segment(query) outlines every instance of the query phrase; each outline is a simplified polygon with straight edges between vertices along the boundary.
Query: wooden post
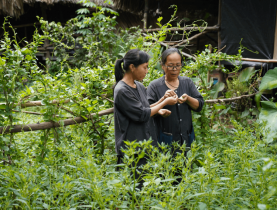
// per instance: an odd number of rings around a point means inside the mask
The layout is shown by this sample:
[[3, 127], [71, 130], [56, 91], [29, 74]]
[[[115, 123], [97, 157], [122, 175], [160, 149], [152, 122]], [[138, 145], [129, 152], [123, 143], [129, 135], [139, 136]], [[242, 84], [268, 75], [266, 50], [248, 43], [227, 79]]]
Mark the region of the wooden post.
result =
[[144, 24], [143, 29], [146, 30], [147, 29], [147, 25], [148, 13], [148, 0], [145, 0], [144, 16]]
[[223, 0], [219, 0], [218, 16], [218, 24], [219, 28], [218, 33], [218, 51], [220, 49], [221, 41], [221, 1]]
[[27, 27], [24, 27], [25, 37], [26, 40], [28, 40], [27, 31]]
[[[208, 71], [207, 76], [207, 83], [211, 82], [210, 81], [210, 71]], [[212, 52], [212, 45], [210, 43], [209, 48], [211, 54]]]
[[[47, 5], [44, 3], [40, 3], [41, 10], [42, 16], [44, 20], [47, 20], [47, 14], [46, 9]], [[47, 58], [50, 59], [50, 54], [49, 50], [46, 49], [45, 58], [47, 61]], [[44, 41], [44, 47], [48, 46], [49, 45], [49, 41], [50, 40], [46, 39]], [[46, 66], [47, 70], [49, 67], [47, 64]]]
[[[218, 33], [218, 50], [220, 50], [221, 42], [221, 14], [222, 0], [219, 0], [218, 16], [218, 24], [219, 28]], [[219, 71], [219, 81], [223, 82], [224, 76], [222, 71], [221, 70], [221, 63], [222, 62], [218, 61]]]
[[277, 60], [277, 9], [276, 11], [276, 19], [275, 28], [275, 32], [274, 47], [273, 60]]

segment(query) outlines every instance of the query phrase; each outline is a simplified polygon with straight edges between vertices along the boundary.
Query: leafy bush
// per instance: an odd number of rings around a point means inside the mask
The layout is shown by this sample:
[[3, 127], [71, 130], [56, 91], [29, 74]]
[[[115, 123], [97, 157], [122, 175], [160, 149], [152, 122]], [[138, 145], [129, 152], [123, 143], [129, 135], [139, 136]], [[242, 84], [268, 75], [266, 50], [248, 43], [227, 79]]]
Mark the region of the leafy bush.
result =
[[[240, 208], [251, 209], [275, 209], [277, 196], [276, 189], [277, 184], [276, 165], [276, 138], [272, 134], [274, 130], [269, 123], [255, 121], [254, 117], [244, 112], [232, 111], [229, 104], [206, 104], [201, 113], [194, 113], [193, 121], [197, 138], [190, 151], [186, 151], [185, 145], [176, 145], [172, 148], [168, 148], [163, 145], [159, 148], [153, 148], [149, 141], [128, 143], [129, 148], [125, 150], [124, 164], [116, 165], [117, 157], [114, 150], [113, 116], [98, 116], [100, 111], [113, 107], [113, 98], [112, 87], [115, 82], [113, 72], [115, 60], [124, 56], [125, 52], [133, 48], [139, 48], [149, 53], [152, 57], [149, 63], [149, 73], [143, 82], [145, 86], [162, 75], [159, 61], [162, 50], [159, 42], [163, 41], [174, 18], [167, 24], [161, 26], [162, 17], [157, 20], [163, 30], [156, 33], [142, 35], [140, 30], [134, 28], [115, 32], [115, 18], [107, 15], [117, 15], [112, 11], [97, 6], [97, 11], [91, 15], [86, 8], [78, 11], [79, 15], [64, 26], [57, 23], [41, 20], [43, 35], [34, 34], [34, 41], [21, 49], [15, 39], [11, 39], [9, 34], [5, 33], [1, 42], [2, 52], [0, 63], [0, 103], [0, 122], [1, 126], [0, 146], [1, 150], [0, 189], [0, 209], [7, 209], [125, 209], [236, 209]], [[205, 99], [217, 98], [219, 91], [226, 91], [226, 96], [235, 97], [234, 90], [222, 83], [214, 86], [206, 82], [209, 71], [219, 68], [217, 60], [240, 60], [242, 47], [236, 55], [227, 55], [216, 50], [212, 52], [208, 49], [195, 56], [195, 60], [186, 60], [187, 65], [183, 68], [181, 74], [192, 77]], [[57, 60], [47, 60], [47, 69], [41, 69], [37, 64], [35, 56], [37, 49], [46, 40], [55, 47], [53, 53]], [[34, 122], [38, 124], [45, 122], [58, 123], [62, 126], [41, 131], [14, 133], [9, 132], [15, 124], [29, 125]], [[250, 71], [235, 79], [244, 81], [243, 88], [238, 87], [237, 92], [242, 89], [250, 93], [250, 79], [257, 80]], [[134, 163], [141, 158], [148, 158], [147, 164], [137, 172], [141, 177], [137, 180], [133, 178], [136, 171]], [[81, 116], [86, 122], [63, 128], [64, 120]], [[27, 102], [39, 100], [40, 106], [23, 109]], [[266, 113], [266, 106], [262, 107], [260, 118]], [[94, 6], [92, 2], [84, 1], [86, 7]], [[138, 188], [139, 180], [143, 180], [143, 188]], [[275, 87], [273, 81], [270, 86], [264, 89]], [[267, 84], [265, 77], [261, 84]], [[241, 67], [236, 66], [235, 72]], [[252, 84], [257, 86], [257, 81]]]

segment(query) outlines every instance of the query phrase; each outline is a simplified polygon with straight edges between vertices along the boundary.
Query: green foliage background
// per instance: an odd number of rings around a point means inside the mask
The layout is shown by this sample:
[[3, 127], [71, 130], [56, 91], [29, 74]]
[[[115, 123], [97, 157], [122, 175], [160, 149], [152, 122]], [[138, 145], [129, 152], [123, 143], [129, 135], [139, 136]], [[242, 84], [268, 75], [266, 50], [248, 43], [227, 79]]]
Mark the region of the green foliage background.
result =
[[[267, 118], [269, 112], [272, 116], [276, 116], [276, 105], [272, 102], [263, 102], [261, 112], [252, 106], [248, 99], [240, 100], [236, 103], [245, 110], [241, 111], [231, 108], [230, 104], [206, 104], [201, 113], [195, 113], [193, 119], [196, 135], [196, 140], [185, 158], [186, 145], [174, 145], [174, 148], [183, 151], [173, 158], [171, 150], [163, 145], [159, 148], [153, 148], [149, 141], [129, 143], [129, 148], [125, 150], [124, 164], [116, 165], [117, 158], [114, 149], [113, 115], [87, 117], [91, 114], [113, 107], [112, 98], [112, 87], [115, 82], [113, 74], [115, 60], [122, 57], [129, 49], [138, 48], [150, 53], [149, 73], [143, 82], [146, 87], [152, 80], [162, 76], [159, 60], [162, 51], [159, 42], [164, 40], [174, 18], [165, 25], [161, 25], [162, 18], [157, 19], [162, 30], [156, 33], [143, 35], [138, 28], [116, 30], [116, 12], [108, 9], [99, 7], [88, 1], [83, 1], [85, 7], [96, 7], [96, 12], [91, 14], [87, 8], [78, 10], [78, 17], [69, 20], [64, 27], [59, 23], [49, 23], [41, 19], [43, 35], [34, 32], [33, 42], [27, 44], [24, 48], [20, 48], [14, 34], [5, 33], [1, 41], [0, 78], [0, 126], [4, 127], [0, 138], [1, 158], [0, 181], [0, 209], [7, 209], [201, 209], [277, 209], [276, 136], [273, 135], [276, 130], [269, 125], [275, 118]], [[195, 56], [196, 60], [186, 60], [186, 65], [182, 70], [181, 74], [192, 78], [206, 100], [217, 98], [220, 92], [227, 97], [234, 97], [239, 95], [252, 93], [252, 86], [258, 87], [259, 75], [252, 69], [245, 69], [227, 85], [220, 83], [214, 86], [207, 82], [207, 72], [218, 68], [217, 60], [240, 60], [243, 48], [240, 48], [237, 55], [227, 55], [216, 50], [210, 52], [208, 45], [206, 50]], [[9, 134], [10, 125], [49, 122], [61, 122], [65, 119], [80, 116], [89, 120], [85, 123], [33, 132]], [[44, 69], [38, 66], [36, 59], [37, 48], [43, 45], [46, 38], [54, 45], [53, 55], [57, 60], [48, 60]], [[137, 169], [131, 164], [144, 156], [148, 154], [149, 161], [141, 170], [141, 176], [144, 180], [143, 188], [139, 190], [135, 179], [129, 174]], [[274, 88], [275, 75], [272, 71], [261, 82], [260, 91]], [[43, 106], [24, 108], [19, 104], [40, 99]], [[25, 112], [37, 112], [36, 117]], [[260, 121], [256, 123], [256, 118], [260, 113]], [[9, 24], [6, 18], [3, 29]], [[237, 71], [241, 68], [237, 65], [233, 71]], [[175, 182], [179, 178], [183, 178], [180, 183]], [[187, 38], [190, 32], [183, 32]], [[59, 103], [51, 103], [54, 99]]]

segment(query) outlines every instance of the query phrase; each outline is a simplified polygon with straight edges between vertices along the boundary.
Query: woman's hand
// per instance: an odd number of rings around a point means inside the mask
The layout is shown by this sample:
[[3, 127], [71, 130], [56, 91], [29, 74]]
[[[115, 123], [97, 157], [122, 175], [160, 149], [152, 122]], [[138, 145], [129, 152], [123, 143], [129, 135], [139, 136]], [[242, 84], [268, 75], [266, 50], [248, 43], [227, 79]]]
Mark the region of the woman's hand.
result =
[[186, 102], [192, 109], [197, 110], [199, 106], [199, 101], [196, 99], [186, 94], [184, 94], [179, 98], [178, 99], [178, 103], [182, 104], [182, 103]]
[[158, 112], [158, 114], [165, 118], [169, 116], [171, 113], [171, 111], [166, 109], [160, 109]]
[[182, 104], [183, 103], [187, 101], [189, 96], [187, 94], [183, 94], [179, 99], [178, 97], [178, 103]]
[[178, 98], [177, 94], [173, 91], [175, 90], [167, 90], [164, 95], [164, 97], [165, 99], [169, 97], [174, 97]]
[[165, 103], [168, 105], [174, 105], [178, 102], [178, 98], [176, 97], [169, 97], [165, 99]]

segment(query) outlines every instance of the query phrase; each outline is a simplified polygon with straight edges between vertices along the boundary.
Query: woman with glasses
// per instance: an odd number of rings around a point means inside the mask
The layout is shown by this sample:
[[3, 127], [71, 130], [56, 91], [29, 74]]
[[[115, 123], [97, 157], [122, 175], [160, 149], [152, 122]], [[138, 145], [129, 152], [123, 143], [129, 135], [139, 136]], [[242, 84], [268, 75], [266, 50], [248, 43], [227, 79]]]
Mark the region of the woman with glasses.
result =
[[151, 82], [147, 89], [147, 98], [150, 104], [155, 103], [164, 97], [170, 97], [170, 96], [178, 98], [178, 103], [174, 105], [168, 105], [163, 108], [171, 111], [171, 114], [169, 116], [165, 113], [159, 111], [155, 121], [158, 126], [156, 126], [159, 143], [161, 143], [161, 136], [165, 134], [167, 135], [171, 135], [171, 140], [177, 142], [181, 145], [185, 142], [187, 147], [190, 147], [193, 139], [194, 139], [194, 135], [192, 123], [192, 117], [191, 110], [198, 112], [201, 111], [204, 104], [203, 98], [190, 78], [183, 76], [179, 76], [181, 69], [183, 65], [182, 56], [180, 52], [177, 48], [169, 48], [163, 52], [161, 64], [165, 74], [164, 76]]

